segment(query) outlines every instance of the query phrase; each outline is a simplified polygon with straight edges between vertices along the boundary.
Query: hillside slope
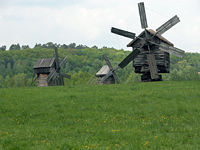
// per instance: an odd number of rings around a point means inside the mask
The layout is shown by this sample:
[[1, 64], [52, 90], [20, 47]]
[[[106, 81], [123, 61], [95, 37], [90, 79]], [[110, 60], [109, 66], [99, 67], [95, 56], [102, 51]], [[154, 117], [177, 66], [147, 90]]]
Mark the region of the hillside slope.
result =
[[[5, 87], [17, 87], [30, 86], [33, 75], [33, 67], [37, 60], [41, 58], [50, 58], [54, 56], [54, 50], [51, 48], [36, 48], [30, 49], [18, 50], [0, 51], [0, 88]], [[111, 48], [104, 48], [100, 49], [90, 48], [82, 48], [78, 49], [66, 48], [60, 47], [58, 50], [60, 59], [67, 56], [67, 63], [63, 67], [61, 72], [73, 75], [71, 81], [80, 83], [82, 79], [81, 75], [86, 74], [84, 75], [89, 77], [94, 76], [97, 71], [104, 65], [106, 64], [102, 56], [104, 53], [108, 57], [114, 68], [131, 52], [122, 50], [118, 50]], [[200, 72], [200, 54], [196, 53], [186, 53], [183, 58], [179, 58], [172, 55], [170, 57], [171, 64], [170, 70], [170, 74], [164, 75], [163, 78], [165, 80], [200, 80], [200, 76], [198, 76], [197, 72]], [[131, 62], [128, 66], [123, 69], [118, 69], [117, 73], [122, 83], [129, 83], [133, 82], [138, 81], [139, 77], [134, 74], [134, 70]], [[88, 78], [84, 79], [85, 85], [88, 81]]]
[[40, 88], [20, 88], [0, 89], [0, 149], [4, 150], [9, 149], [51, 150], [58, 149], [64, 150], [69, 149], [124, 149], [135, 149], [139, 150], [146, 149], [156, 149], [160, 150], [179, 149], [192, 149], [190, 150], [200, 149], [200, 92], [200, 81], [180, 82], [168, 82], [145, 83], [141, 83], [126, 85], [82, 86], [54, 87]]

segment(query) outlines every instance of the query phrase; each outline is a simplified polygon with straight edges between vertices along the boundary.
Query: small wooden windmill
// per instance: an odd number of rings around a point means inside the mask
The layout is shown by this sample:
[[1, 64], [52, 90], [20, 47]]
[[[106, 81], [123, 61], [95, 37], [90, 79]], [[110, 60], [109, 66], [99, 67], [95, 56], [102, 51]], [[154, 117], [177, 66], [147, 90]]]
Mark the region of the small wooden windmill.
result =
[[71, 77], [68, 75], [64, 75], [60, 72], [62, 67], [66, 62], [67, 57], [65, 57], [60, 63], [58, 57], [58, 51], [56, 47], [55, 50], [55, 56], [52, 58], [45, 58], [38, 60], [36, 64], [34, 65], [33, 70], [34, 68], [34, 73], [36, 74], [37, 86], [55, 86], [64, 85], [64, 81], [63, 79], [64, 77], [69, 78]]
[[179, 22], [180, 22], [179, 18], [176, 16], [173, 17], [168, 21], [154, 31], [150, 29], [146, 29], [148, 28], [145, 10], [144, 3], [142, 2], [138, 4], [139, 12], [140, 16], [141, 26], [144, 31], [138, 36], [134, 33], [115, 28], [112, 28], [111, 31], [113, 33], [133, 39], [128, 45], [128, 47], [132, 47], [133, 51], [114, 69], [107, 73], [107, 75], [102, 78], [101, 82], [104, 82], [112, 73], [120, 68], [124, 68], [125, 67], [132, 61], [133, 61], [133, 66], [135, 69], [135, 73], [139, 73], [142, 74], [141, 79], [143, 81], [158, 81], [162, 80], [162, 76], [158, 74], [161, 73], [169, 73], [170, 71], [170, 55], [168, 54], [172, 54], [176, 56], [181, 57], [184, 55], [184, 51], [174, 47], [175, 46], [161, 35], [164, 33]]
[[[120, 82], [119, 77], [118, 79], [117, 75], [113, 70], [113, 68], [109, 60], [106, 55], [103, 55], [104, 59], [105, 60], [107, 65], [105, 65], [96, 73], [97, 81], [98, 84], [115, 84], [115, 83], [119, 84]], [[112, 71], [112, 73], [107, 79], [102, 82], [101, 81], [104, 76], [108, 73], [110, 73], [108, 72]]]

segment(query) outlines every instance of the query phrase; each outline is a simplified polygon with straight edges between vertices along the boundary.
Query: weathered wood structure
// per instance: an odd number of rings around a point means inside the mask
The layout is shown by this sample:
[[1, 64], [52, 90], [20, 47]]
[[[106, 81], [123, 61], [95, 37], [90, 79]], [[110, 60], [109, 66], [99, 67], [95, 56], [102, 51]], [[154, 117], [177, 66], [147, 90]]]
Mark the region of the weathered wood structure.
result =
[[113, 75], [112, 75], [108, 78], [102, 83], [101, 82], [102, 79], [110, 70], [108, 66], [109, 65], [104, 65], [96, 74], [97, 80], [97, 84], [114, 84], [115, 82]]
[[[113, 72], [113, 68], [109, 60], [106, 55], [103, 55], [104, 59], [105, 60], [107, 65], [104, 65], [96, 74], [97, 80], [97, 84], [115, 84], [115, 83], [119, 84], [120, 82], [120, 81], [115, 72], [114, 70]], [[104, 76], [110, 72], [112, 72], [112, 73], [107, 79], [102, 82], [101, 81]]]
[[[119, 68], [123, 68], [127, 66], [132, 60], [133, 64], [134, 69], [135, 67], [135, 72], [138, 73], [142, 74], [141, 79], [143, 81], [162, 81], [162, 76], [158, 74], [161, 73], [169, 73], [170, 71], [170, 54], [177, 55], [175, 56], [181, 57], [184, 55], [184, 51], [174, 47], [175, 46], [161, 35], [164, 33], [179, 22], [180, 22], [179, 18], [176, 16], [173, 17], [168, 21], [154, 31], [155, 30], [148, 29], [147, 21], [146, 16], [144, 4], [143, 2], [142, 2], [138, 4], [139, 12], [140, 16], [141, 26], [144, 31], [138, 36], [134, 33], [115, 28], [112, 28], [111, 31], [113, 33], [130, 38], [133, 40], [126, 46], [134, 48], [133, 49], [133, 51], [115, 68], [112, 70], [115, 71], [119, 69]], [[112, 73], [111, 74], [111, 70], [107, 75], [102, 78], [101, 82], [102, 82], [108, 78]]]
[[42, 87], [47, 86], [53, 86], [64, 85], [64, 77], [70, 78], [70, 76], [66, 75], [62, 75], [60, 72], [62, 65], [64, 65], [65, 62], [66, 64], [66, 57], [59, 63], [57, 48], [55, 48], [55, 56], [52, 58], [43, 58], [37, 61], [33, 68], [34, 70], [35, 75], [36, 73], [36, 78], [35, 78], [37, 85], [38, 86]]
[[[155, 45], [149, 45], [149, 48], [147, 45], [146, 47], [144, 46], [143, 48], [148, 50], [148, 48], [153, 52], [151, 53], [148, 51], [143, 51], [139, 54], [133, 59], [133, 66], [135, 69], [135, 73], [139, 73], [142, 74], [141, 79], [143, 81], [160, 81], [162, 80], [162, 76], [157, 74], [160, 73], [169, 73], [170, 71], [170, 57], [169, 53], [159, 50], [159, 46]], [[138, 46], [141, 42], [142, 41], [138, 38], [145, 38], [145, 36], [151, 37], [153, 36], [152, 40], [155, 41], [156, 41], [161, 44], [165, 44], [169, 46], [174, 46], [173, 44], [162, 36], [160, 35], [156, 35], [155, 36], [156, 32], [150, 29], [146, 29], [146, 33], [145, 31], [143, 32], [137, 37], [133, 40], [126, 46], [134, 48], [133, 49]], [[149, 71], [151, 70], [152, 72]]]

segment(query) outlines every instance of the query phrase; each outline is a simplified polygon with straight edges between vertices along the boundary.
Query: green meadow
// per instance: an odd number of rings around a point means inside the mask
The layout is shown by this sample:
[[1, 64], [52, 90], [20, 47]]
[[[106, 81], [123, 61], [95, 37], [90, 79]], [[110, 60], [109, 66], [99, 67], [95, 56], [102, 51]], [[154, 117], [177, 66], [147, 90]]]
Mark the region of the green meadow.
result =
[[92, 150], [141, 150], [145, 149], [160, 150], [196, 150], [200, 149], [200, 81], [166, 81], [162, 82], [142, 83], [114, 85], [82, 85], [58, 87], [51, 87], [39, 88], [35, 87], [29, 88], [10, 88], [0, 89], [0, 149], [3, 150]]

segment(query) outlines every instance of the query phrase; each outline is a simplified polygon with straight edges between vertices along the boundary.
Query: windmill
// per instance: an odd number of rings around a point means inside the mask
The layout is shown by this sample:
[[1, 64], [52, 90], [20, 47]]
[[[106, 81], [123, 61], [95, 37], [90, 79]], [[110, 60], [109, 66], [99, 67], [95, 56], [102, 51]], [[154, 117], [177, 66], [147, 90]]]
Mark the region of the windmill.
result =
[[181, 57], [184, 55], [184, 51], [175, 47], [173, 47], [175, 46], [161, 35], [166, 32], [180, 21], [177, 15], [176, 15], [154, 31], [155, 30], [147, 29], [148, 28], [145, 9], [144, 2], [139, 2], [138, 5], [140, 18], [141, 26], [144, 31], [138, 36], [134, 33], [115, 28], [111, 28], [111, 32], [131, 39], [133, 40], [126, 46], [134, 48], [133, 49], [133, 51], [115, 68], [109, 72], [108, 71], [107, 75], [102, 78], [101, 82], [103, 82], [114, 72], [120, 68], [124, 68], [125, 67], [132, 61], [133, 61], [133, 66], [135, 69], [135, 73], [139, 73], [142, 74], [141, 79], [143, 81], [162, 81], [162, 76], [158, 74], [161, 73], [169, 73], [170, 69], [170, 55], [168, 54], [172, 54], [176, 56]]
[[59, 63], [58, 52], [57, 48], [55, 48], [55, 54], [53, 58], [45, 58], [38, 60], [36, 64], [35, 64], [33, 68], [36, 75], [35, 81], [37, 78], [37, 85], [40, 86], [53, 86], [64, 85], [64, 81], [63, 79], [64, 77], [69, 78], [71, 77], [69, 75], [65, 75], [61, 73], [61, 69], [62, 67], [66, 62], [67, 57], [66, 57], [60, 62]]
[[[107, 65], [104, 65], [96, 74], [97, 79], [98, 77], [97, 83], [100, 84], [112, 84], [116, 83], [119, 84], [120, 82], [120, 81], [115, 72], [113, 69], [113, 68], [109, 60], [106, 55], [103, 55], [104, 60], [105, 60]], [[105, 80], [103, 81], [105, 82], [101, 82], [102, 78], [109, 72], [111, 71], [113, 73]]]

